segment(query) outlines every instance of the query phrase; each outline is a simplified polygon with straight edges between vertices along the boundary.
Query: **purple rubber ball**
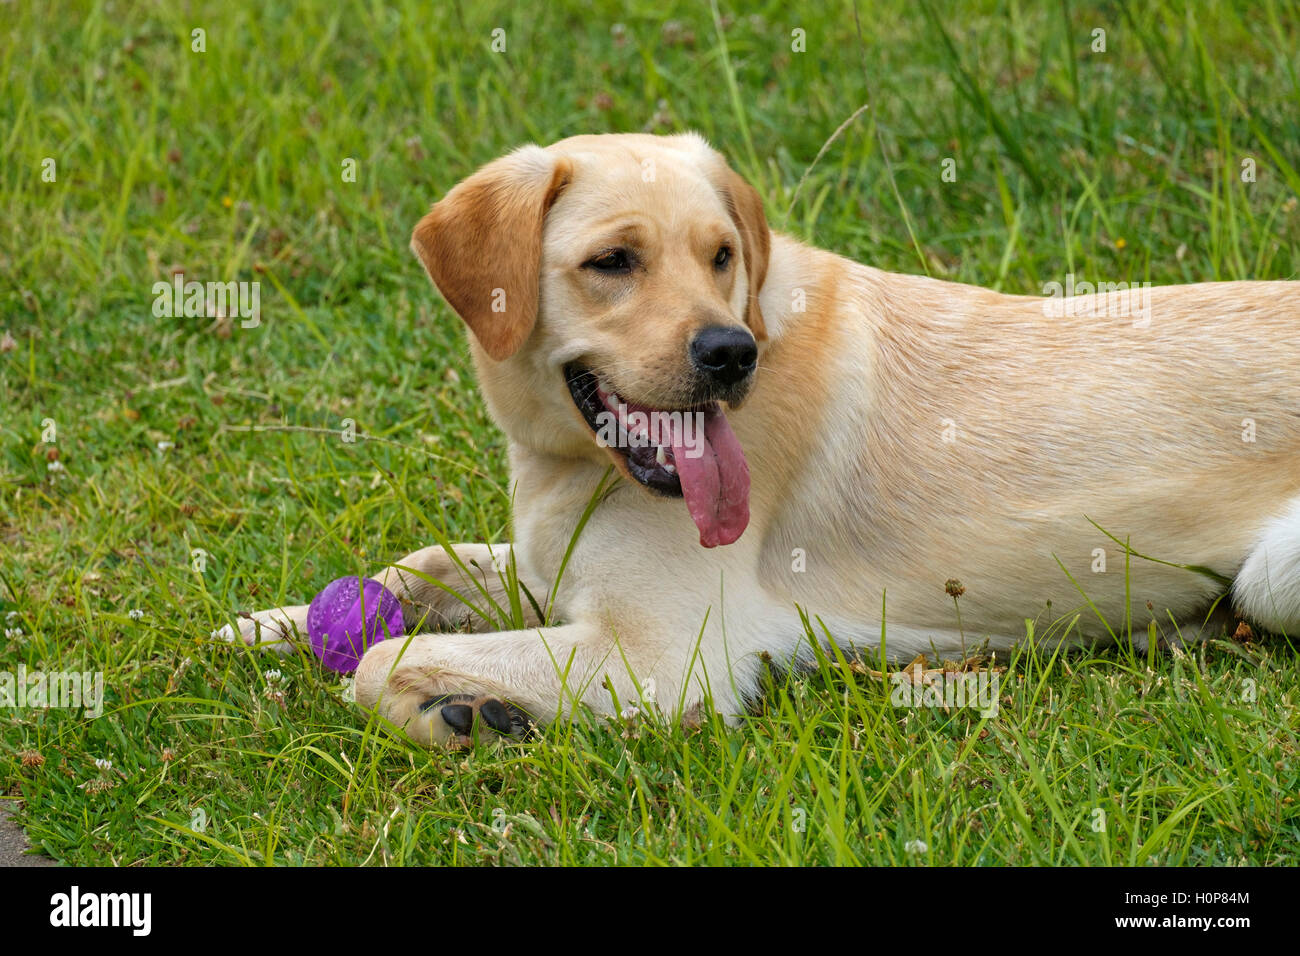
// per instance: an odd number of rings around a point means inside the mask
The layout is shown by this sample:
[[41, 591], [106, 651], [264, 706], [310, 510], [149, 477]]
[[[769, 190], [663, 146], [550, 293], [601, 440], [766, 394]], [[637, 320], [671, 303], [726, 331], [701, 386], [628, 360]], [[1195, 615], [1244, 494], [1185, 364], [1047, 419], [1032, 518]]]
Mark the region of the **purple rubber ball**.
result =
[[351, 673], [356, 669], [365, 650], [388, 637], [401, 636], [404, 631], [403, 613], [399, 599], [378, 581], [349, 576], [334, 580], [318, 593], [310, 604], [307, 619], [307, 628], [313, 651], [326, 667], [339, 673]]

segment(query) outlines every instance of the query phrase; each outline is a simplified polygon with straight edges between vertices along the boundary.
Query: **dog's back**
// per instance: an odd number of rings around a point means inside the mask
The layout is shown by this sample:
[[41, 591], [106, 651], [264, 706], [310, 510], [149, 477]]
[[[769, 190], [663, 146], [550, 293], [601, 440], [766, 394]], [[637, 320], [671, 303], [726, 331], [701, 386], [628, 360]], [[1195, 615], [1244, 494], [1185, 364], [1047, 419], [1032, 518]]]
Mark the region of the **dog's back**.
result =
[[[818, 440], [805, 444], [806, 465], [773, 524], [772, 545], [763, 562], [765, 583], [811, 605], [825, 599], [847, 614], [878, 614], [881, 591], [889, 590], [890, 617], [929, 627], [956, 624], [944, 580], [962, 580], [964, 621], [977, 632], [1022, 634], [1024, 617], [1081, 609], [1083, 630], [1098, 634], [1124, 620], [1126, 598], [1140, 614], [1149, 600], [1162, 618], [1191, 616], [1224, 588], [1216, 579], [1149, 561], [1131, 560], [1126, 591], [1124, 549], [1101, 530], [1160, 561], [1203, 566], [1231, 579], [1268, 527], [1300, 493], [1300, 297], [1288, 282], [1203, 283], [1066, 298], [1013, 297], [970, 286], [884, 273], [841, 260], [834, 308], [858, 313], [819, 329], [837, 340], [829, 350], [823, 407], [810, 410]], [[787, 553], [802, 543], [819, 553], [818, 575], [789, 575]], [[774, 322], [784, 335], [800, 336], [798, 315]], [[781, 382], [784, 369], [773, 366], [771, 380]], [[737, 419], [744, 437], [752, 420]]]

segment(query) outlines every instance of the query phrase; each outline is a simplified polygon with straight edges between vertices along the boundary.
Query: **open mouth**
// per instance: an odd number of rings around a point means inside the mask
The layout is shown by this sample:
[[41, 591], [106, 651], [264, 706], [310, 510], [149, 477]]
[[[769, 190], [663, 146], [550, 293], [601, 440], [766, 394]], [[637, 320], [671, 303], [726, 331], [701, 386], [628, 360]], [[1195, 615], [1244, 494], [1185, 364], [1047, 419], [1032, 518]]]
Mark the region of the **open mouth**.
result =
[[749, 472], [744, 453], [718, 402], [677, 409], [654, 409], [620, 397], [611, 384], [586, 367], [572, 363], [563, 370], [572, 398], [598, 442], [621, 459], [629, 476], [656, 494], [684, 498], [689, 512], [699, 530], [701, 545], [708, 548], [735, 542], [748, 525]]

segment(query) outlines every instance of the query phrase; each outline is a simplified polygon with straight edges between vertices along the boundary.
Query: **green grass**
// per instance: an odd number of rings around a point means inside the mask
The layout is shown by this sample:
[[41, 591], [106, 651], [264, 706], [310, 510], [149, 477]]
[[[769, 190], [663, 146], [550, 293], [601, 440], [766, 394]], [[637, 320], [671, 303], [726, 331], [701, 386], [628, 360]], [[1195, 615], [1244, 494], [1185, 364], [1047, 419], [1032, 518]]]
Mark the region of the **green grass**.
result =
[[[1172, 282], [1296, 276], [1300, 255], [1300, 17], [1295, 3], [881, 3], [753, 4], [735, 18], [690, 1], [488, 6], [466, 2], [218, 3], [0, 4], [0, 311], [0, 427], [0, 614], [16, 613], [0, 646], [0, 669], [103, 670], [107, 713], [94, 721], [66, 711], [0, 710], [0, 789], [26, 801], [21, 818], [33, 843], [69, 863], [1300, 863], [1299, 657], [1289, 640], [1218, 641], [1189, 653], [1018, 654], [1009, 664], [999, 716], [891, 707], [888, 689], [835, 660], [809, 675], [776, 679], [761, 711], [736, 730], [572, 721], [534, 741], [453, 754], [424, 752], [378, 730], [307, 655], [279, 661], [207, 639], [235, 611], [304, 600], [337, 575], [369, 571], [445, 534], [453, 540], [508, 539], [505, 449], [477, 397], [459, 323], [436, 298], [406, 245], [413, 222], [448, 186], [509, 147], [581, 132], [701, 129], [765, 194], [772, 224], [873, 265], [1034, 294], [1069, 271], [1092, 280]], [[193, 279], [262, 281], [259, 328], [152, 316], [152, 289], [177, 264]], [[829, 148], [792, 198], [823, 143], [863, 102], [871, 105]], [[330, 434], [348, 417], [377, 440], [346, 444]], [[42, 420], [55, 421], [60, 471], [51, 471]], [[273, 667], [288, 681], [280, 703], [263, 673]], [[206, 29], [206, 53], [190, 52], [192, 28]], [[790, 52], [793, 28], [806, 30], [807, 53]], [[488, 49], [496, 27], [507, 31], [504, 55]], [[1106, 29], [1106, 53], [1089, 51], [1096, 27]], [[347, 157], [359, 161], [356, 183], [340, 179]], [[41, 181], [44, 158], [56, 160], [57, 181]], [[1255, 183], [1241, 181], [1243, 159], [1256, 160]], [[956, 182], [941, 179], [943, 159], [956, 160]]]

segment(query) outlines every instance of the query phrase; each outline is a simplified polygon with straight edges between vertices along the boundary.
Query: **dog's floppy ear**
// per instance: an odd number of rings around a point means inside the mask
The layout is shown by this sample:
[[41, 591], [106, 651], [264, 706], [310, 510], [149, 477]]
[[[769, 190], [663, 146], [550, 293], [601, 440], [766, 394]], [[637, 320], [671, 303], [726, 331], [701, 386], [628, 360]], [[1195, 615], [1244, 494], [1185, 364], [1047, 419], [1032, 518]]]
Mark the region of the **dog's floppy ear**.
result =
[[534, 329], [539, 305], [539, 275], [544, 217], [572, 175], [571, 162], [535, 146], [526, 146], [490, 163], [457, 185], [423, 217], [413, 232], [411, 246], [445, 300], [461, 316], [487, 354], [497, 361], [510, 357], [523, 343]]
[[727, 167], [724, 194], [729, 211], [741, 236], [743, 260], [748, 278], [748, 304], [746, 314], [746, 322], [756, 339], [762, 341], [766, 339], [766, 331], [759, 303], [759, 294], [766, 276], [771, 244], [770, 231], [766, 220], [762, 198], [755, 188], [733, 170]]

